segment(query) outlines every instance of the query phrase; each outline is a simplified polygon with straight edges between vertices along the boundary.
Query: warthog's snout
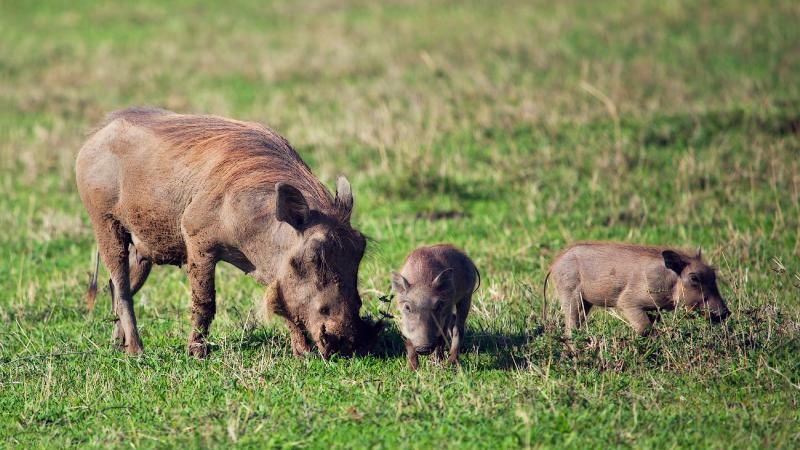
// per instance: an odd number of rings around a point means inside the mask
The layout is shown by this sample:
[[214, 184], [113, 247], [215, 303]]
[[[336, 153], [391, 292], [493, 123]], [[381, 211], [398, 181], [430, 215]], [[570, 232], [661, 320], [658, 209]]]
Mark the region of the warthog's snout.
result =
[[339, 343], [339, 339], [335, 335], [327, 333], [324, 323], [320, 328], [320, 332], [316, 343], [321, 356], [325, 361], [329, 358], [336, 348]]
[[426, 345], [424, 346], [420, 346], [415, 348], [416, 353], [422, 355], [428, 355], [432, 353], [434, 349], [434, 345]]
[[[341, 335], [341, 328], [329, 328], [324, 324], [320, 326], [320, 331], [319, 336], [316, 340], [317, 346], [323, 359], [328, 359], [334, 352], [344, 357], [349, 357], [355, 355], [366, 355], [372, 349], [376, 342], [379, 334], [386, 324], [382, 321], [373, 322], [368, 319], [359, 318], [359, 324], [355, 328], [357, 333]], [[332, 332], [334, 329], [340, 331]], [[346, 330], [351, 329], [348, 326]]]

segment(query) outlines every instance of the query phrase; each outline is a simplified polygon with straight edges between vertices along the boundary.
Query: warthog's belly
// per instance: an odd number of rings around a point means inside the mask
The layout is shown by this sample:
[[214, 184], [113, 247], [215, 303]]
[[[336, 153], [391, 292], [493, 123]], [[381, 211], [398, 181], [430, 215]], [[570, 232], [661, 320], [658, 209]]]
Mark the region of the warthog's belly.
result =
[[160, 265], [168, 264], [180, 266], [186, 262], [186, 247], [181, 234], [179, 222], [180, 216], [168, 219], [137, 211], [133, 214], [127, 214], [128, 217], [123, 218], [123, 223], [130, 234], [134, 245], [140, 256]]

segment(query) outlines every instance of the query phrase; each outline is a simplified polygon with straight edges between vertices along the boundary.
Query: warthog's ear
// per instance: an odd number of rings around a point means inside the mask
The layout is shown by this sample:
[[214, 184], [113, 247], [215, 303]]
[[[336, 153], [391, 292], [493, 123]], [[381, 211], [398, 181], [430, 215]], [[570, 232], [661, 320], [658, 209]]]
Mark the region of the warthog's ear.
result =
[[453, 277], [454, 271], [451, 267], [444, 270], [433, 280], [432, 285], [433, 289], [439, 292], [446, 292], [450, 291], [454, 289], [454, 284]]
[[671, 250], [665, 250], [661, 253], [664, 260], [665, 266], [680, 275], [684, 269], [688, 264], [680, 254]]
[[405, 279], [400, 273], [392, 271], [392, 288], [396, 293], [400, 294], [404, 294], [410, 288], [410, 284], [407, 279]]
[[353, 207], [354, 201], [350, 184], [346, 177], [341, 174], [337, 179], [335, 203], [340, 209], [345, 212], [348, 219]]
[[276, 216], [277, 220], [288, 223], [297, 230], [301, 230], [307, 226], [310, 215], [310, 210], [307, 201], [301, 192], [295, 187], [285, 183], [280, 182], [275, 185], [276, 195]]

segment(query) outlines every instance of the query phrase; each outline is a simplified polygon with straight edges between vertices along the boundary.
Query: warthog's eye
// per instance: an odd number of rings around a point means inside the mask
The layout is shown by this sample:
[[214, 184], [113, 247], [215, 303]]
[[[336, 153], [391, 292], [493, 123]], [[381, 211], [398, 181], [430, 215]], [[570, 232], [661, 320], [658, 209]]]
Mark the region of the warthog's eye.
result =
[[298, 276], [303, 277], [306, 275], [306, 270], [303, 264], [299, 259], [295, 258], [291, 258], [290, 263], [290, 264], [292, 268]]
[[329, 315], [330, 311], [329, 307], [328, 306], [324, 306], [319, 309], [319, 313], [326, 316]]
[[700, 284], [700, 280], [697, 274], [693, 273], [690, 273], [689, 275], [689, 279], [691, 283], [696, 284]]
[[404, 303], [402, 306], [402, 310], [405, 312], [410, 312], [411, 310], [411, 308], [409, 304], [408, 303]]

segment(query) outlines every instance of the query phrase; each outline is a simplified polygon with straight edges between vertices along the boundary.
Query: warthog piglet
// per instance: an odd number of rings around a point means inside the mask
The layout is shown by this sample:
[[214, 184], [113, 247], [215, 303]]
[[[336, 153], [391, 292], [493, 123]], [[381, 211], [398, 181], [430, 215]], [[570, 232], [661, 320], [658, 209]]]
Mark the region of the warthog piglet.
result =
[[448, 362], [456, 365], [464, 336], [465, 325], [471, 302], [471, 298], [479, 281], [479, 272], [471, 260], [460, 250], [450, 245], [443, 244], [418, 248], [409, 254], [401, 271], [392, 273], [392, 287], [396, 295], [396, 303], [401, 315], [400, 328], [404, 338], [409, 364], [412, 370], [416, 370], [418, 366], [418, 354], [427, 355], [433, 353], [438, 360], [444, 356], [445, 340], [449, 340], [449, 353]]
[[565, 317], [566, 333], [570, 337], [573, 329], [582, 325], [591, 309], [596, 306], [615, 308], [641, 336], [647, 334], [651, 328], [651, 321], [646, 311], [671, 310], [679, 306], [699, 312], [716, 323], [724, 319], [730, 314], [717, 286], [715, 270], [704, 262], [699, 248], [694, 255], [666, 247], [597, 242], [577, 243], [562, 251], [555, 259], [545, 280], [544, 290], [551, 275], [554, 279]]

